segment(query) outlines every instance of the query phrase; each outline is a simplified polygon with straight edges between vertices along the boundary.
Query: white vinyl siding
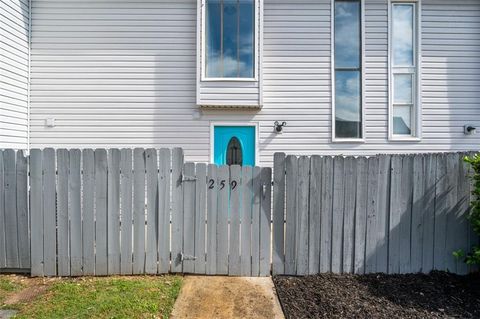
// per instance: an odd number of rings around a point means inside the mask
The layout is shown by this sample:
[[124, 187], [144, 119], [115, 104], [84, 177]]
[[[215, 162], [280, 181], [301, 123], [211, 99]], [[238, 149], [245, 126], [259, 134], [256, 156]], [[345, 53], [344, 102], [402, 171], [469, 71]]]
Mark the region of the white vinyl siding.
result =
[[[291, 154], [364, 154], [464, 150], [480, 149], [480, 139], [476, 136], [464, 136], [462, 127], [468, 123], [480, 128], [480, 2], [476, 0], [422, 0], [422, 81], [421, 85], [423, 128], [422, 142], [392, 143], [388, 138], [388, 0], [365, 0], [364, 105], [365, 144], [331, 144], [331, 0], [264, 0], [263, 23], [263, 109], [203, 109], [199, 119], [192, 115], [199, 110], [196, 99], [197, 53], [197, 4], [196, 0], [120, 1], [110, 2], [33, 0], [33, 25], [31, 116], [31, 147], [184, 147], [187, 160], [206, 162], [210, 160], [210, 127], [213, 122], [258, 123], [260, 164], [271, 165], [274, 152], [281, 151]], [[287, 121], [283, 134], [273, 133], [273, 121]], [[254, 88], [248, 88], [248, 97], [242, 99], [255, 102], [259, 99]], [[211, 87], [205, 89], [215, 97], [224, 98], [223, 92]], [[45, 118], [56, 118], [55, 128], [45, 127]], [[235, 97], [246, 95], [241, 87], [232, 91]]]
[[28, 123], [27, 125], [28, 111], [28, 40], [29, 10], [28, 0], [1, 0], [0, 3], [0, 149], [5, 148], [14, 148], [27, 149]]

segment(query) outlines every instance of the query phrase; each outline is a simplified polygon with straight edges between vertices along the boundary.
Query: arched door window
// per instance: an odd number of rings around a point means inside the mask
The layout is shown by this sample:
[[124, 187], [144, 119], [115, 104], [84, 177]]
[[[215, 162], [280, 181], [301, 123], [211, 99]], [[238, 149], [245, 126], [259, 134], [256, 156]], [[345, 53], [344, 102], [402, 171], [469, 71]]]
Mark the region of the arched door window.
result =
[[240, 142], [237, 137], [232, 137], [229, 142], [227, 148], [227, 152], [226, 161], [227, 165], [242, 165], [243, 160], [241, 159], [243, 158], [242, 153], [242, 148]]

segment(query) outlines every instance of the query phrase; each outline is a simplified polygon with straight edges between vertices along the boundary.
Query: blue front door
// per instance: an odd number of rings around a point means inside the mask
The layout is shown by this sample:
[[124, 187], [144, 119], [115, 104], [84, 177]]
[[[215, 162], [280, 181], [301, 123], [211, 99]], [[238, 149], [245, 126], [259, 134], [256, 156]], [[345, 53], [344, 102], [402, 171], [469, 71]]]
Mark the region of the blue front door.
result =
[[235, 165], [233, 164], [255, 166], [255, 149], [256, 131], [254, 126], [223, 126], [214, 126], [214, 163], [218, 165]]

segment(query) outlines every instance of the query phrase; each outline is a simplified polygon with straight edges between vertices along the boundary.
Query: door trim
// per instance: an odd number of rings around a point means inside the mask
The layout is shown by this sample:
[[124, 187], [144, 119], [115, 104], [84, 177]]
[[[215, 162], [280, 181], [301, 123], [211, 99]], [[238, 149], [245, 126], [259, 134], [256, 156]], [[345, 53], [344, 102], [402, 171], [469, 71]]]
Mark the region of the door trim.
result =
[[209, 163], [214, 163], [214, 126], [250, 126], [255, 128], [255, 166], [259, 165], [259, 122], [232, 122], [210, 121], [210, 148]]

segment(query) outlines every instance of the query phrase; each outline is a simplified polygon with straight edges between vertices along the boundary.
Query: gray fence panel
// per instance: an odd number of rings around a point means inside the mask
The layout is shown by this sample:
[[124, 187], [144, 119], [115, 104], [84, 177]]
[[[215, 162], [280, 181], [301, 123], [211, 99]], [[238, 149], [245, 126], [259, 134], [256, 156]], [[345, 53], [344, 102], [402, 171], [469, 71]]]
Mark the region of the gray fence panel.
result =
[[30, 250], [29, 231], [28, 202], [28, 187], [27, 158], [23, 151], [17, 151], [16, 180], [17, 219], [18, 227], [18, 237], [19, 263], [18, 268], [25, 269], [30, 268]]
[[390, 165], [391, 159], [389, 155], [380, 155], [379, 158], [378, 194], [377, 199], [378, 206], [377, 211], [377, 234], [376, 257], [376, 272], [388, 273], [388, 240], [389, 226], [388, 222], [389, 202], [390, 199], [388, 190], [390, 189]]
[[182, 183], [184, 159], [183, 150], [179, 148], [174, 148], [172, 154], [172, 216], [171, 257], [171, 268], [172, 272], [182, 272], [182, 267], [181, 256], [183, 249], [183, 230], [184, 226], [183, 201], [183, 183]]
[[107, 229], [107, 168], [108, 162], [106, 149], [96, 149], [94, 154], [95, 162], [95, 206], [96, 210], [95, 229], [95, 275], [107, 275], [108, 273]]
[[44, 229], [43, 233], [44, 235], [44, 276], [53, 276], [57, 275], [57, 261], [56, 257], [57, 249], [56, 226], [56, 193], [55, 191], [56, 187], [55, 150], [48, 148], [43, 151], [43, 170], [44, 174], [43, 182], [44, 196], [43, 201], [44, 223], [43, 221]]
[[82, 216], [83, 220], [82, 231], [83, 269], [83, 275], [94, 275], [95, 271], [95, 214], [94, 210], [95, 200], [95, 175], [94, 152], [92, 149], [86, 149], [82, 151], [83, 186], [83, 195]]
[[[253, 184], [253, 168], [250, 166], [244, 166], [242, 167], [241, 202], [241, 276], [251, 276], [251, 240], [252, 218]], [[283, 227], [283, 219], [282, 221], [282, 229]], [[282, 242], [282, 249], [283, 247], [283, 240]]]
[[378, 217], [377, 206], [378, 187], [379, 167], [378, 157], [370, 157], [368, 160], [367, 194], [367, 209], [366, 232], [366, 237], [365, 250], [366, 254], [365, 265], [365, 272], [370, 273], [376, 272], [376, 266], [377, 240], [378, 232], [377, 221]]
[[446, 155], [442, 154], [437, 157], [436, 186], [435, 215], [434, 247], [434, 269], [439, 270], [444, 269], [445, 265], [446, 254], [445, 250], [447, 225], [447, 197], [449, 189], [447, 174], [447, 166]]
[[286, 157], [286, 219], [285, 242], [285, 274], [296, 275], [296, 238], [297, 234], [296, 227], [297, 213], [296, 202], [297, 190], [298, 168], [298, 158], [290, 155]]
[[306, 156], [301, 156], [298, 160], [298, 170], [297, 191], [296, 210], [297, 208], [296, 232], [296, 274], [303, 274], [308, 273], [308, 268], [309, 264], [308, 260], [309, 250], [308, 245], [309, 235], [308, 231], [309, 213], [309, 195], [310, 173], [310, 158]]
[[[272, 227], [273, 227], [272, 258], [272, 273], [275, 275], [284, 273], [285, 256], [284, 249], [284, 222], [285, 218], [284, 214], [285, 208], [285, 202], [284, 198], [285, 190], [285, 153], [275, 153], [274, 158], [274, 172], [273, 181], [275, 186], [273, 196]], [[248, 193], [253, 194], [253, 189]]]
[[253, 193], [252, 218], [252, 240], [251, 246], [252, 264], [252, 276], [260, 276], [260, 221], [261, 200], [262, 194], [260, 193], [261, 185], [261, 174], [262, 172], [260, 167], [253, 167], [252, 185]]
[[147, 200], [147, 225], [145, 269], [145, 274], [156, 274], [158, 269], [157, 260], [157, 248], [158, 236], [157, 232], [158, 226], [158, 171], [158, 164], [157, 153], [155, 149], [146, 149], [146, 178]]
[[218, 185], [219, 189], [218, 194], [217, 228], [217, 266], [216, 264], [217, 274], [221, 274], [225, 275], [228, 274], [228, 249], [229, 245], [228, 238], [228, 227], [229, 195], [229, 166], [220, 166], [217, 171], [218, 177]]
[[108, 274], [111, 275], [120, 274], [120, 197], [120, 153], [119, 149], [108, 149], [108, 163], [107, 174], [108, 178], [107, 183], [107, 231], [107, 254]]
[[424, 206], [423, 200], [425, 195], [425, 182], [424, 184], [425, 174], [424, 157], [420, 154], [413, 157], [413, 188], [412, 211], [412, 221], [411, 244], [412, 242], [411, 251], [411, 272], [421, 272], [422, 268], [422, 250], [423, 236]]
[[403, 157], [401, 180], [401, 199], [400, 204], [401, 208], [400, 229], [400, 247], [402, 248], [400, 251], [400, 273], [410, 273], [411, 257], [411, 233], [412, 211], [413, 183], [413, 158], [410, 154]]
[[206, 236], [206, 190], [207, 182], [206, 178], [207, 174], [207, 167], [205, 163], [196, 164], [195, 199], [195, 239], [194, 254], [196, 258], [194, 268], [194, 272], [198, 274], [206, 274], [206, 252], [205, 244]]
[[332, 272], [339, 273], [342, 269], [342, 249], [343, 231], [344, 197], [344, 158], [339, 156], [334, 157], [333, 200], [332, 235], [332, 251], [331, 268]]
[[[0, 237], [0, 268], [6, 267], [6, 256], [5, 233], [5, 182], [4, 163], [3, 150], [0, 150], [0, 231], [2, 235]], [[43, 273], [43, 267], [42, 270]]]
[[18, 243], [18, 232], [16, 212], [17, 208], [16, 195], [16, 168], [15, 151], [10, 149], [4, 150], [4, 189], [5, 195], [4, 199], [5, 203], [5, 232], [6, 254], [6, 268], [16, 268], [19, 266]]
[[59, 149], [57, 152], [57, 169], [58, 173], [57, 190], [57, 238], [58, 250], [57, 254], [58, 262], [58, 274], [61, 276], [70, 276], [70, 265], [69, 242], [69, 216], [68, 207], [69, 209], [68, 200], [68, 183], [69, 178], [68, 174], [69, 164], [69, 152], [65, 149]]
[[321, 185], [322, 189], [321, 202], [321, 217], [320, 240], [320, 272], [327, 272], [331, 271], [331, 242], [332, 230], [331, 226], [332, 220], [332, 216], [333, 182], [333, 157], [324, 157], [322, 163], [322, 180]]
[[429, 272], [433, 270], [434, 250], [434, 238], [435, 216], [435, 207], [436, 185], [436, 163], [437, 155], [433, 154], [424, 158], [425, 172], [424, 182], [425, 184], [422, 204], [423, 208], [423, 227], [422, 250], [422, 272]]
[[344, 162], [344, 177], [346, 182], [344, 184], [344, 208], [343, 231], [343, 255], [342, 272], [353, 273], [354, 269], [354, 264], [355, 224], [355, 211], [356, 189], [356, 163], [354, 157], [347, 157]]
[[[455, 211], [458, 225], [456, 232], [457, 235], [462, 234], [468, 234], [469, 232], [470, 224], [467, 218], [470, 206], [469, 204], [470, 195], [469, 180], [470, 176], [469, 173], [469, 163], [461, 162], [459, 166], [457, 197], [458, 203], [458, 211]], [[468, 236], [456, 236], [454, 251], [460, 249], [464, 251], [470, 250]], [[461, 260], [457, 260], [456, 273], [464, 275], [468, 273], [468, 266]], [[467, 154], [460, 154], [461, 158]]]
[[[42, 152], [38, 149], [32, 149], [30, 155], [30, 199], [31, 237], [31, 272], [32, 276], [43, 276], [44, 274], [43, 262], [44, 258], [43, 251], [44, 242], [43, 213], [43, 181], [42, 158]], [[1, 150], [0, 152], [0, 218], [3, 218], [3, 189], [3, 155]], [[1, 267], [4, 267], [4, 228], [3, 220], [0, 220], [0, 248]]]
[[240, 255], [240, 209], [241, 185], [242, 181], [241, 174], [241, 167], [238, 165], [232, 165], [230, 168], [230, 204], [229, 215], [230, 219], [229, 244], [229, 275], [237, 276], [240, 275], [241, 268]]
[[447, 220], [446, 235], [445, 242], [446, 240], [445, 248], [447, 253], [445, 255], [445, 268], [453, 272], [457, 270], [457, 261], [453, 255], [452, 252], [459, 249], [458, 235], [461, 230], [460, 223], [461, 210], [460, 209], [458, 199], [458, 179], [460, 171], [459, 170], [459, 155], [456, 153], [447, 154], [447, 181], [448, 185], [447, 204]]
[[133, 197], [133, 216], [134, 220], [133, 235], [133, 245], [134, 249], [133, 260], [133, 274], [143, 274], [145, 270], [145, 186], [145, 150], [137, 147], [134, 151], [134, 156], [133, 160], [134, 164]]
[[365, 241], [366, 235], [367, 199], [368, 166], [367, 159], [363, 157], [359, 157], [357, 163], [356, 194], [355, 223], [355, 242], [354, 273], [361, 274], [365, 272], [365, 252], [366, 246]]
[[270, 259], [271, 253], [270, 246], [271, 234], [271, 194], [272, 192], [271, 187], [272, 173], [272, 169], [267, 167], [261, 168], [261, 186], [260, 190], [261, 198], [260, 223], [260, 249], [259, 272], [260, 276], [268, 276], [270, 273]]
[[122, 149], [120, 156], [120, 190], [121, 204], [120, 245], [121, 246], [120, 259], [121, 263], [120, 268], [120, 273], [124, 275], [133, 273], [132, 242], [132, 227], [133, 223], [132, 214], [132, 191], [133, 187], [132, 180], [133, 173], [132, 168], [132, 149]]
[[171, 153], [169, 149], [162, 148], [159, 152], [159, 173], [158, 177], [159, 181], [159, 194], [158, 233], [158, 245], [157, 243], [158, 251], [158, 273], [167, 273], [170, 269], [170, 190], [170, 179], [171, 157]]
[[320, 254], [320, 239], [321, 219], [321, 195], [322, 191], [321, 186], [322, 182], [322, 178], [321, 174], [322, 170], [322, 158], [319, 156], [312, 156], [310, 162], [310, 177], [309, 212], [308, 221], [309, 225], [308, 234], [308, 239], [309, 243], [308, 248], [308, 274], [316, 274], [319, 272]]
[[82, 227], [81, 204], [81, 151], [78, 149], [72, 149], [70, 152], [69, 177], [69, 198], [70, 232], [70, 236], [69, 240], [70, 244], [70, 258], [71, 276], [79, 276], [83, 274], [82, 267]]
[[213, 164], [209, 164], [208, 166], [207, 205], [207, 253], [207, 257], [206, 273], [211, 275], [216, 274], [216, 266], [217, 262], [216, 258], [217, 254], [217, 209], [218, 189], [217, 166]]
[[183, 273], [194, 273], [195, 258], [195, 242], [194, 244], [195, 236], [195, 163], [187, 163], [184, 165], [183, 188], [184, 192], [183, 193], [184, 224], [183, 237]]

